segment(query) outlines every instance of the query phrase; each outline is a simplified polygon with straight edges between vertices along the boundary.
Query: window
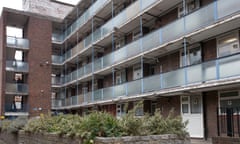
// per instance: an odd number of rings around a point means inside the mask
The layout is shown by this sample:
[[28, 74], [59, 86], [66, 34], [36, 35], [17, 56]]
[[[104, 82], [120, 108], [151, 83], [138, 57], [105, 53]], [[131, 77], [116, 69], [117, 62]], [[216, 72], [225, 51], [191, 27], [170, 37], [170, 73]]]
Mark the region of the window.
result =
[[126, 114], [126, 108], [125, 104], [117, 104], [116, 108], [117, 114], [118, 119], [119, 118]]
[[183, 115], [184, 114], [197, 114], [201, 113], [202, 105], [201, 95], [193, 95], [189, 96], [182, 96], [181, 99], [181, 106], [183, 107], [181, 107]]
[[[199, 0], [186, 0], [186, 12], [185, 13], [188, 14], [199, 8], [200, 6]], [[184, 16], [184, 12], [183, 4], [181, 3], [178, 8], [178, 16], [179, 18]]]
[[125, 45], [125, 41], [124, 37], [122, 38], [121, 38], [117, 40], [116, 40], [115, 44], [115, 48], [116, 50], [120, 48]]
[[115, 84], [120, 84], [126, 82], [126, 73], [125, 69], [123, 70], [117, 71], [116, 73], [116, 77]]
[[218, 56], [219, 57], [221, 57], [229, 55], [240, 52], [239, 43], [239, 39], [238, 32], [235, 32], [224, 36], [217, 39]]
[[233, 108], [234, 112], [236, 111], [236, 108], [240, 108], [240, 92], [237, 90], [233, 91], [228, 91], [220, 92], [219, 95], [219, 99], [220, 113], [226, 113], [227, 108]]
[[143, 104], [142, 102], [134, 102], [134, 106], [136, 107], [135, 110], [135, 116], [143, 116], [144, 115]]
[[142, 72], [141, 65], [137, 65], [133, 67], [133, 80], [136, 80], [142, 78]]
[[[201, 47], [199, 46], [195, 46], [187, 49], [187, 53], [186, 58], [187, 56], [187, 62], [186, 60], [187, 64], [185, 65], [191, 65], [201, 63], [201, 56], [202, 58], [201, 53]], [[184, 50], [181, 50], [180, 55], [181, 53], [180, 60], [180, 66], [184, 66], [185, 57]]]

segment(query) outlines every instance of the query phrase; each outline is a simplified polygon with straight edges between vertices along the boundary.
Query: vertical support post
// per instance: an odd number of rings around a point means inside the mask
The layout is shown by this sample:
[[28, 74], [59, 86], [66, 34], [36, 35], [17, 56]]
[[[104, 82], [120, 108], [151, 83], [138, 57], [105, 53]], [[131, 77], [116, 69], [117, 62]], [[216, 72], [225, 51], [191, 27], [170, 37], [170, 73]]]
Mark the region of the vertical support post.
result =
[[220, 136], [220, 132], [219, 123], [219, 109], [221, 109], [217, 107], [216, 109], [217, 117], [217, 132], [218, 136]]
[[219, 61], [218, 58], [215, 62], [216, 66], [216, 79], [218, 80], [220, 77], [220, 73], [219, 69], [220, 71], [219, 66]]
[[238, 137], [240, 137], [240, 125], [239, 122], [240, 124], [239, 119], [240, 121], [239, 117], [239, 114], [240, 110], [239, 112], [239, 107], [236, 108], [237, 114], [237, 127], [238, 133]]
[[115, 70], [116, 69], [112, 68], [112, 97], [113, 99], [115, 95], [114, 91], [115, 79]]
[[185, 86], [186, 85], [188, 84], [188, 80], [187, 75], [188, 77], [187, 72], [187, 55], [188, 57], [187, 48], [187, 42], [185, 36], [184, 38], [184, 68], [185, 66], [184, 71], [184, 76], [185, 80], [184, 78], [185, 82]]
[[141, 93], [145, 92], [144, 91], [144, 83], [143, 79], [144, 73], [144, 67], [143, 60], [143, 56], [141, 56], [141, 77], [142, 75], [141, 82]]

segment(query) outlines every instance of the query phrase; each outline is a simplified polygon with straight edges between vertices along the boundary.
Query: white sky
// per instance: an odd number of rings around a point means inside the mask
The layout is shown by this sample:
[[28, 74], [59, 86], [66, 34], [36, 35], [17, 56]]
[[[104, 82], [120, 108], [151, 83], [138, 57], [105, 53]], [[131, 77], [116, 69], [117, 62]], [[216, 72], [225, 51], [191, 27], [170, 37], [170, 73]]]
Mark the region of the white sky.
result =
[[[2, 11], [2, 7], [7, 7], [16, 9], [20, 9], [21, 11], [22, 7], [22, 0], [0, 0], [0, 12]], [[59, 1], [66, 3], [69, 3], [73, 5], [76, 5], [77, 4], [79, 0], [56, 0]]]
[[22, 9], [22, 0], [0, 0], [0, 9], [1, 11], [3, 6], [6, 7], [17, 9]]

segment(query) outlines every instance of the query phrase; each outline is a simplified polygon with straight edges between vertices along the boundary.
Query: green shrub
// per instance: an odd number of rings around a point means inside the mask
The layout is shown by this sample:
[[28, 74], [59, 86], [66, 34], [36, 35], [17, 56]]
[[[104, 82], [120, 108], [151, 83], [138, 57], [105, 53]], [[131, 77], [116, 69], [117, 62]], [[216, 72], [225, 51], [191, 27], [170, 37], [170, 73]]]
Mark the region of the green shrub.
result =
[[19, 117], [12, 121], [11, 122], [7, 129], [7, 132], [12, 133], [18, 133], [19, 130], [23, 129], [23, 128], [27, 122], [28, 118], [24, 116], [19, 116]]
[[8, 128], [12, 121], [10, 120], [5, 119], [5, 120], [0, 121], [1, 132], [2, 131], [7, 131]]
[[[144, 102], [139, 102], [132, 110], [128, 111], [128, 113], [123, 116], [120, 121], [122, 129], [123, 129], [123, 135], [128, 136], [137, 136], [146, 135], [147, 133], [146, 129], [147, 130], [145, 122], [147, 117], [149, 116], [143, 116], [139, 117], [135, 116], [136, 109], [138, 109], [138, 107], [142, 107], [143, 103]], [[127, 109], [126, 107], [125, 109]]]
[[155, 113], [155, 115], [148, 118], [146, 122], [147, 124], [148, 129], [148, 133], [149, 135], [164, 134], [176, 134], [179, 136], [184, 137], [188, 134], [186, 130], [186, 126], [188, 122], [182, 122], [182, 118], [180, 116], [174, 117], [176, 116], [173, 116], [174, 111], [172, 109], [170, 112], [167, 118], [164, 118], [159, 110], [158, 109]]
[[82, 134], [81, 136], [83, 139], [85, 144], [86, 143], [91, 143], [94, 139], [96, 136], [105, 137], [114, 137], [121, 136], [122, 134], [122, 129], [118, 120], [113, 116], [108, 113], [104, 112], [99, 112], [95, 111], [84, 117], [83, 118], [79, 128], [79, 130], [78, 132]]
[[16, 133], [20, 130], [23, 129], [23, 128], [27, 122], [27, 117], [21, 116], [19, 116], [19, 117], [13, 120], [8, 120], [6, 119], [1, 121], [0, 123], [1, 131], [5, 131], [9, 133]]

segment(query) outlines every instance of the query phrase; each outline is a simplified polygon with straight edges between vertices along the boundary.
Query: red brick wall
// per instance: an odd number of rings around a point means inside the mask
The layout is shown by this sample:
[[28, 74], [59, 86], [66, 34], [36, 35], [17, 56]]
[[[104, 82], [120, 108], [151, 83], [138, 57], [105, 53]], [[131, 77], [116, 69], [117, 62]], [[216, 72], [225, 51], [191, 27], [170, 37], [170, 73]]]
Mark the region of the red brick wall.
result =
[[[51, 54], [52, 46], [51, 42], [52, 28], [52, 23], [49, 21], [32, 17], [29, 18], [26, 34], [27, 37], [30, 41], [30, 48], [28, 56], [29, 68], [28, 85], [29, 83], [29, 92], [30, 116], [35, 116], [40, 114], [38, 113], [47, 113], [51, 108]], [[42, 108], [42, 111], [39, 111], [33, 108]], [[48, 64], [45, 63], [48, 61]]]
[[162, 71], [163, 73], [166, 72], [177, 69], [178, 67], [179, 69], [180, 57], [179, 52], [177, 52], [161, 57], [159, 60], [159, 62], [157, 66], [159, 73], [160, 71], [160, 66], [162, 67]]
[[4, 111], [5, 95], [5, 74], [6, 76], [5, 71], [5, 60], [6, 54], [5, 47], [6, 35], [5, 22], [6, 16], [5, 18], [5, 13], [3, 12], [0, 18], [0, 106], [1, 104], [0, 109], [0, 115], [3, 115]]
[[204, 61], [206, 61], [214, 59], [217, 57], [216, 41], [216, 39], [213, 39], [202, 43], [203, 60]]
[[218, 92], [216, 91], [210, 91], [203, 94], [204, 100], [204, 104], [205, 102], [204, 108], [206, 113], [205, 114], [206, 118], [205, 116], [206, 123], [205, 127], [207, 132], [207, 137], [210, 138], [216, 136], [217, 136], [217, 118], [216, 109], [218, 106]]
[[201, 6], [204, 6], [215, 1], [216, 0], [201, 0], [200, 2]]
[[169, 115], [169, 111], [173, 109], [174, 111], [174, 115], [180, 115], [180, 96], [170, 96], [172, 97], [167, 97], [159, 98], [157, 101], [157, 109], [158, 107], [161, 111], [162, 115], [166, 117], [167, 116]]

